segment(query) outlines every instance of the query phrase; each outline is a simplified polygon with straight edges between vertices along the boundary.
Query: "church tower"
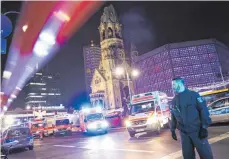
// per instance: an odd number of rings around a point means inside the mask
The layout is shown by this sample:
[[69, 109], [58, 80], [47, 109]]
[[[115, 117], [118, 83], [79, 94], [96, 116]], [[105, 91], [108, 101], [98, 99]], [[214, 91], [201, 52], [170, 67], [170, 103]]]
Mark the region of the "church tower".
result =
[[115, 73], [115, 69], [125, 63], [125, 59], [124, 46], [122, 36], [122, 27], [118, 19], [118, 17], [112, 5], [109, 6], [104, 8], [104, 12], [102, 16], [101, 15], [101, 20], [99, 28], [100, 37], [101, 53], [101, 62], [100, 69], [99, 69], [101, 73], [106, 80], [106, 89], [105, 102], [107, 106], [108, 109], [113, 109], [122, 107], [122, 101], [124, 97], [123, 89], [124, 85], [122, 81], [123, 80], [116, 77]]
[[[131, 70], [127, 60], [124, 50], [124, 46], [122, 36], [122, 26], [119, 21], [116, 13], [113, 6], [111, 5], [104, 8], [104, 12], [101, 17], [101, 21], [99, 27], [100, 38], [101, 54], [101, 61], [99, 66], [100, 67], [96, 69], [92, 79], [91, 86], [92, 93], [90, 94], [90, 98], [92, 105], [97, 105], [97, 103], [101, 103], [107, 109], [114, 109], [121, 108], [123, 99], [128, 97], [129, 95], [128, 91], [131, 90], [131, 94], [133, 91], [133, 84], [130, 79], [128, 83], [126, 73]], [[122, 76], [117, 76], [116, 71], [117, 67], [121, 67], [125, 70], [126, 74], [120, 75]], [[127, 86], [130, 85], [130, 87]]]

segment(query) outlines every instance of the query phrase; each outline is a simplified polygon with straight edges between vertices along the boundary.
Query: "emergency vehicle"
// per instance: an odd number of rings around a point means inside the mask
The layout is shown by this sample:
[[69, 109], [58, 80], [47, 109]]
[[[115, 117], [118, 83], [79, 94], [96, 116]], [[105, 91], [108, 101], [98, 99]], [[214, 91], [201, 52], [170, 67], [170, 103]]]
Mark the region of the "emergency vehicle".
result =
[[34, 119], [34, 121], [31, 121], [30, 124], [30, 128], [33, 135], [33, 137], [38, 138], [40, 138], [44, 136], [44, 135], [47, 136], [48, 136], [46, 127], [46, 123], [45, 118], [40, 119], [40, 118], [38, 119]]
[[55, 136], [60, 135], [72, 135], [72, 122], [70, 122], [69, 116], [66, 114], [62, 115], [55, 115], [54, 117], [53, 124], [52, 122], [54, 129], [54, 134]]
[[81, 131], [88, 134], [93, 133], [102, 133], [106, 134], [108, 132], [109, 126], [108, 122], [106, 121], [102, 110], [101, 107], [95, 107], [91, 108], [83, 108], [79, 113], [80, 123], [80, 127]]
[[158, 91], [153, 91], [155, 92], [151, 92], [134, 95], [131, 100], [130, 110], [130, 114], [129, 115], [128, 120], [125, 121], [126, 127], [129, 133], [130, 137], [134, 137], [136, 133], [148, 133], [156, 131], [160, 133], [161, 128], [166, 127], [164, 126], [169, 126], [169, 124], [171, 117], [168, 101], [168, 98], [166, 94], [162, 92]]

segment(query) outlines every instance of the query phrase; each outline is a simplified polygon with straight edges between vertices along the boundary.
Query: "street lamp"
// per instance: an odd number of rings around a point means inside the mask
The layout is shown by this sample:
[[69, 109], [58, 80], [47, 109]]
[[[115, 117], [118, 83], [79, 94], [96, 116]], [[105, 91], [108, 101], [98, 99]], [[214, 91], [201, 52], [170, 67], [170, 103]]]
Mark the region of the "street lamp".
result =
[[123, 75], [125, 70], [121, 67], [117, 67], [115, 71], [116, 74], [119, 75]]
[[135, 70], [132, 70], [131, 74], [132, 72], [132, 77], [138, 77], [140, 73], [138, 70], [134, 69]]
[[[131, 96], [130, 81], [130, 77], [129, 73], [126, 68], [127, 67], [117, 67], [115, 70], [116, 75], [120, 75], [119, 76], [124, 74], [125, 72], [127, 79], [128, 87], [130, 100], [131, 100]], [[134, 77], [140, 76], [138, 75], [140, 74], [138, 70], [134, 69], [131, 70], [131, 76]]]

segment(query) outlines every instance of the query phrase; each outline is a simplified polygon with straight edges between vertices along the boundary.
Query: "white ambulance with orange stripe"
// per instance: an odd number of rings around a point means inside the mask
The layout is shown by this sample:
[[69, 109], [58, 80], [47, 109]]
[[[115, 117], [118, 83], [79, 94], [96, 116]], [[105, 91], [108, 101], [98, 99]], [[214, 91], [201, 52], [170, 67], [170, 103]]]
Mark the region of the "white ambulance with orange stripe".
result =
[[129, 133], [130, 137], [134, 137], [136, 133], [148, 133], [156, 131], [160, 133], [161, 128], [166, 127], [164, 126], [169, 126], [169, 124], [171, 117], [168, 101], [169, 97], [168, 99], [167, 94], [159, 91], [153, 91], [155, 92], [151, 92], [134, 95], [132, 98], [130, 108], [130, 113], [128, 118], [129, 119], [125, 121], [126, 127]]
[[44, 136], [48, 136], [52, 133], [48, 133], [51, 131], [48, 131], [47, 122], [45, 118], [38, 118], [34, 119], [31, 123], [30, 121], [30, 128], [32, 133], [35, 138], [37, 137], [40, 138], [42, 134], [42, 138]]
[[72, 124], [73, 124], [70, 120], [70, 118], [68, 114], [63, 114], [65, 115], [55, 115], [54, 120], [54, 124], [53, 122], [54, 128], [54, 134], [55, 136], [60, 135], [72, 135]]

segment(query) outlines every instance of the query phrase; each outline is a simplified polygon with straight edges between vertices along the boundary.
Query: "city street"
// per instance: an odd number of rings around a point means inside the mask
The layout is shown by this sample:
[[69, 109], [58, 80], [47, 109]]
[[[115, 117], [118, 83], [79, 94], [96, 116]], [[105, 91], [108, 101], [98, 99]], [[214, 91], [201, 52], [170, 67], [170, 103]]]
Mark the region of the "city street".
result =
[[[12, 153], [9, 157], [9, 159], [65, 159], [72, 159], [76, 158], [81, 159], [115, 159], [119, 158], [132, 159], [138, 159], [142, 158], [147, 159], [170, 159], [181, 158], [180, 143], [180, 138], [178, 142], [172, 140], [170, 134], [169, 130], [163, 130], [160, 135], [155, 134], [149, 135], [145, 135], [137, 136], [134, 138], [130, 138], [126, 130], [121, 128], [122, 129], [111, 130], [108, 134], [104, 135], [94, 136], [85, 136], [80, 133], [77, 133], [72, 136], [64, 137], [52, 137], [46, 138], [42, 141], [36, 141], [35, 146], [33, 151], [28, 150], [22, 151], [17, 151]], [[211, 144], [215, 158], [218, 159], [228, 159], [229, 153], [228, 149], [229, 141], [229, 126], [225, 124], [221, 125], [213, 126], [209, 128], [209, 141]]]

